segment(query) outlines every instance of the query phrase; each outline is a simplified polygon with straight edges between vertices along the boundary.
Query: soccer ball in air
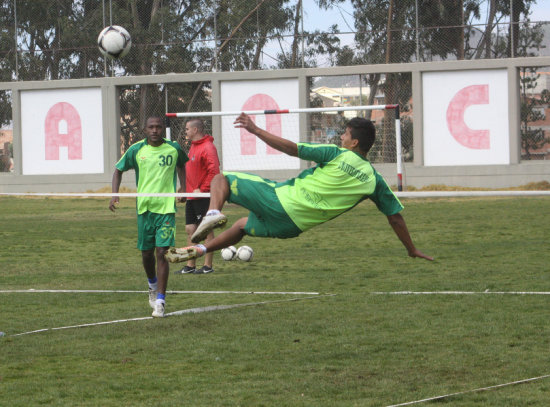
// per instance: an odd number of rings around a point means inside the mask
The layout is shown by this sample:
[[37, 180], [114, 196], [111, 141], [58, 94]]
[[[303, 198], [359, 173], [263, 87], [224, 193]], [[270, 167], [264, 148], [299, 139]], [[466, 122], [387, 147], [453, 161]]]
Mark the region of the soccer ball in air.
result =
[[240, 246], [236, 253], [236, 256], [239, 260], [249, 262], [252, 258], [254, 253], [251, 247], [247, 246]]
[[228, 261], [233, 260], [237, 252], [237, 249], [233, 246], [228, 246], [230, 247], [223, 248], [221, 251], [221, 257], [224, 259], [222, 260]]
[[127, 30], [120, 26], [114, 25], [103, 28], [98, 37], [98, 46], [100, 51], [103, 55], [112, 59], [117, 59], [123, 57], [129, 52], [131, 45], [131, 37]]

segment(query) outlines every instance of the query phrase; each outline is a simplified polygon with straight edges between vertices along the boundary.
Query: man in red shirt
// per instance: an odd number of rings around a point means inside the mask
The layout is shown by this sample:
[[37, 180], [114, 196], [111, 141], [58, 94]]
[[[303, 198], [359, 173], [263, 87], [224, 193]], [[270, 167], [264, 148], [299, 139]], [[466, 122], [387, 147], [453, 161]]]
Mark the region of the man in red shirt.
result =
[[[191, 146], [188, 154], [189, 160], [186, 164], [186, 193], [206, 193], [210, 192], [210, 185], [211, 181], [216, 174], [220, 173], [217, 150], [213, 143], [213, 136], [204, 133], [204, 122], [200, 119], [191, 119], [186, 124], [186, 138], [191, 141]], [[210, 198], [188, 198], [186, 202], [186, 231], [188, 238], [188, 245], [191, 244], [191, 237], [209, 208]], [[205, 257], [204, 266], [200, 269], [196, 269], [195, 259], [189, 260], [186, 265], [177, 273], [182, 274], [205, 274], [213, 272], [213, 253], [208, 253]], [[208, 241], [214, 238], [214, 234], [212, 231], [205, 240]]]

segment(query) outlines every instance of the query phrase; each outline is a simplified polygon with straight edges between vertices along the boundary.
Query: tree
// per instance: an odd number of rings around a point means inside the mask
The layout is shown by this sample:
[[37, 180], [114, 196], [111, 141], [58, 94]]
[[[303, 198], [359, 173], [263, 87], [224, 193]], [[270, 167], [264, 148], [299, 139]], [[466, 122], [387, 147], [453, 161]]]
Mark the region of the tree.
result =
[[[486, 25], [484, 30], [472, 56], [474, 59], [518, 56], [517, 52], [521, 35], [519, 28], [522, 21], [520, 15], [524, 15], [524, 21], [528, 21], [531, 7], [537, 0], [489, 0], [489, 11]], [[501, 44], [498, 39], [493, 33], [494, 28], [498, 26], [505, 17], [511, 20], [512, 24], [507, 23], [508, 27], [508, 34], [506, 38], [506, 45]], [[477, 18], [479, 18], [479, 5], [478, 7]]]
[[527, 160], [531, 160], [533, 152], [542, 148], [550, 142], [550, 137], [547, 137], [543, 128], [531, 125], [538, 121], [540, 122], [546, 119], [544, 108], [550, 106], [550, 92], [546, 88], [539, 94], [534, 94], [533, 91], [537, 86], [537, 82], [541, 75], [537, 73], [536, 68], [521, 68], [520, 82], [521, 86], [521, 148]]

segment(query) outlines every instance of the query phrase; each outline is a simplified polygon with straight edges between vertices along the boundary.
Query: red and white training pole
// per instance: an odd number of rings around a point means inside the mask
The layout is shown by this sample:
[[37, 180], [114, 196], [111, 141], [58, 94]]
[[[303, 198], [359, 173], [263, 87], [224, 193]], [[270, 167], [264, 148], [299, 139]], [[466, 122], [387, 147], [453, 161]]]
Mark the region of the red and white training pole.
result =
[[396, 118], [395, 120], [396, 142], [396, 151], [397, 173], [397, 185], [398, 191], [403, 191], [402, 168], [402, 148], [401, 135], [400, 114], [400, 110], [398, 105], [395, 105]]
[[264, 110], [242, 111], [205, 112], [192, 112], [170, 113], [166, 113], [166, 117], [179, 117], [177, 118], [190, 117], [231, 116], [235, 115], [237, 116], [243, 113], [250, 115], [271, 114], [309, 113], [345, 111], [366, 110], [375, 110], [398, 109], [398, 105], [371, 105], [369, 106], [357, 106], [335, 107], [311, 108], [280, 109]]

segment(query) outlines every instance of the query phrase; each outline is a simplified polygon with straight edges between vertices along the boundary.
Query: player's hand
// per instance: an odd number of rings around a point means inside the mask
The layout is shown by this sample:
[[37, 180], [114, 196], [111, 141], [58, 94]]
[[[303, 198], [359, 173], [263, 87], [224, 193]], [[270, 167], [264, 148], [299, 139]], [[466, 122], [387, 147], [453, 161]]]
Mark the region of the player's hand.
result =
[[259, 128], [258, 128], [253, 120], [247, 114], [243, 113], [241, 113], [237, 118], [234, 123], [236, 128], [243, 128], [255, 135]]
[[113, 197], [111, 200], [109, 205], [109, 209], [114, 213], [117, 208], [117, 206], [119, 202], [119, 197]]
[[432, 261], [434, 260], [434, 258], [430, 256], [428, 256], [422, 253], [422, 252], [415, 248], [412, 252], [409, 252], [409, 256], [414, 258], [418, 257], [419, 258], [423, 258], [427, 260]]
[[[178, 197], [177, 200], [177, 202], [181, 203], [185, 203], [186, 201], [186, 197]], [[185, 193], [185, 188], [181, 187], [180, 187], [177, 192], [180, 193]]]

